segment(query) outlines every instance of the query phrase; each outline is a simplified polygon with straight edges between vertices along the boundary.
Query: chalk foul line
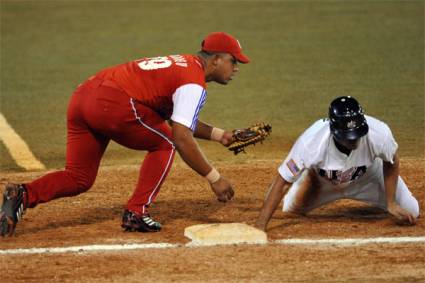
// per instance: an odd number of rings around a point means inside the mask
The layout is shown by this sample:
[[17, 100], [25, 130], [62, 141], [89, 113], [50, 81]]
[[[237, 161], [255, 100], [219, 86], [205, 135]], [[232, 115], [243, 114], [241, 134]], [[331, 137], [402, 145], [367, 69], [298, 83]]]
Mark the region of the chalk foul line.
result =
[[174, 248], [182, 246], [178, 244], [160, 243], [149, 243], [147, 244], [121, 244], [99, 245], [93, 245], [77, 246], [63, 247], [41, 248], [14, 249], [0, 250], [0, 255], [11, 254], [32, 254], [55, 253], [68, 253], [91, 252], [119, 251], [129, 250], [146, 249], [153, 249]]
[[[130, 250], [151, 249], [162, 249], [184, 247], [196, 247], [192, 243], [184, 244], [160, 243], [148, 243], [146, 244], [121, 244], [99, 245], [88, 245], [80, 246], [60, 247], [42, 248], [10, 249], [0, 250], [0, 255], [9, 255], [13, 254], [17, 255], [32, 254], [74, 253], [95, 252], [120, 251]], [[425, 243], [425, 236], [418, 237], [389, 237], [367, 238], [330, 239], [284, 239], [269, 241], [270, 244], [297, 245], [319, 245], [342, 246], [355, 246], [371, 244], [395, 244], [418, 243]], [[201, 243], [197, 247], [203, 246]]]
[[16, 163], [18, 165], [23, 168], [27, 170], [41, 170], [46, 169], [43, 163], [40, 162], [33, 154], [25, 142], [14, 130], [9, 124], [4, 116], [0, 112], [0, 140], [2, 140], [5, 146]]
[[421, 236], [419, 237], [388, 237], [366, 238], [358, 238], [336, 239], [286, 239], [276, 240], [273, 242], [279, 244], [294, 245], [326, 245], [347, 246], [351, 246], [373, 244], [392, 244], [415, 243], [425, 243], [425, 236]]

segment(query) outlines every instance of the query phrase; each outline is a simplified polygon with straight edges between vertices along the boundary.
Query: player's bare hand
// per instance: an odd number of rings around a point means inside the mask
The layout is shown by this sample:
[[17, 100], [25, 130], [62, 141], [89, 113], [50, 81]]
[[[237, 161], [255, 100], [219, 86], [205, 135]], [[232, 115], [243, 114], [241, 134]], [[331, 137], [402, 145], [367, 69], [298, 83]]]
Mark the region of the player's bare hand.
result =
[[402, 208], [398, 205], [394, 203], [388, 206], [388, 211], [395, 219], [398, 224], [410, 225], [414, 225], [416, 224], [416, 220], [414, 216], [406, 210]]
[[210, 185], [212, 189], [216, 195], [218, 200], [221, 202], [226, 202], [232, 199], [234, 195], [234, 192], [231, 185], [227, 180], [222, 177], [220, 177], [220, 179], [216, 182]]
[[220, 143], [227, 147], [228, 146], [234, 141], [233, 134], [232, 132], [225, 131], [221, 140]]

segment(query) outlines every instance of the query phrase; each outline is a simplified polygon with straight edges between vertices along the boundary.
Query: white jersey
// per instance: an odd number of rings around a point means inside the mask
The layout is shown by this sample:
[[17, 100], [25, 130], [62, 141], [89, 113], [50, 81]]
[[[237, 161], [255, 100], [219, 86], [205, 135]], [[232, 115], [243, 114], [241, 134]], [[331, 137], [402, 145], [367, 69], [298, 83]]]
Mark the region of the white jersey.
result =
[[348, 156], [337, 149], [330, 131], [329, 120], [325, 119], [318, 120], [311, 126], [299, 137], [286, 158], [280, 166], [278, 170], [281, 176], [288, 182], [293, 183], [297, 180], [305, 169], [313, 169], [322, 177], [335, 185], [340, 184], [349, 184], [362, 177], [372, 165], [377, 157], [384, 161], [393, 163], [393, 159], [398, 147], [388, 126], [383, 122], [375, 118], [365, 115], [369, 129], [369, 133], [361, 138], [358, 148], [352, 151]]

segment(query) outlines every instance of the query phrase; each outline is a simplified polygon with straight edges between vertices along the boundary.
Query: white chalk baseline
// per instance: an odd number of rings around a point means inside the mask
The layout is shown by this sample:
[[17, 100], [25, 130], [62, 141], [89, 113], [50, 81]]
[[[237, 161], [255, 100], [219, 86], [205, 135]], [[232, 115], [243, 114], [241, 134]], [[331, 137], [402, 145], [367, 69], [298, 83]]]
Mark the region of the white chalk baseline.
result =
[[[161, 249], [187, 247], [200, 247], [203, 245], [194, 245], [190, 243], [186, 244], [158, 243], [139, 244], [135, 243], [133, 244], [121, 244], [99, 245], [90, 245], [78, 246], [62, 247], [14, 249], [8, 249], [0, 250], [0, 256], [13, 254], [18, 255], [31, 254], [76, 253], [96, 252], [121, 251], [147, 249]], [[340, 239], [336, 238], [332, 239], [282, 239], [267, 242], [270, 244], [295, 245], [326, 245], [339, 247], [356, 246], [372, 244], [397, 244], [420, 243], [425, 243], [425, 236], [421, 236], [417, 237], [389, 237], [367, 238], [354, 238]]]

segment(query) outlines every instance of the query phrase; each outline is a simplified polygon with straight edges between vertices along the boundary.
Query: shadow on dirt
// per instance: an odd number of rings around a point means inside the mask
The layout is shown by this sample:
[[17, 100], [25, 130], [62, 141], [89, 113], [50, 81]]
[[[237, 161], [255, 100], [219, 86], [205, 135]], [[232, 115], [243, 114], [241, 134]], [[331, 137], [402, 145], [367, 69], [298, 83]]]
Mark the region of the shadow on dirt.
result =
[[[200, 199], [168, 200], [158, 201], [150, 207], [151, 216], [159, 221], [164, 225], [168, 225], [176, 221], [182, 220], [189, 223], [222, 223], [237, 222], [254, 223], [259, 212], [259, 205], [253, 205], [253, 200], [248, 198], [240, 198], [226, 203], [222, 203], [211, 197], [211, 199]], [[113, 220], [119, 224], [124, 208], [123, 203], [114, 203], [113, 206], [81, 207], [81, 204], [74, 206], [71, 203], [68, 208], [59, 210], [54, 206], [48, 207], [43, 207], [43, 211], [33, 212], [32, 210], [28, 210], [23, 220], [27, 227], [20, 232], [22, 234], [28, 234], [68, 227], [78, 227], [84, 225], [91, 225], [106, 222]], [[44, 218], [41, 222], [39, 218]], [[47, 222], [45, 218], [49, 218]], [[33, 225], [38, 222], [36, 226]]]
[[[159, 201], [153, 205], [150, 209], [152, 217], [159, 220], [162, 224], [169, 225], [177, 221], [182, 220], [188, 223], [223, 223], [240, 222], [250, 224], [254, 224], [258, 215], [260, 210], [261, 202], [248, 198], [241, 198], [225, 203], [218, 202], [213, 197], [210, 199], [201, 199], [167, 200]], [[113, 220], [119, 224], [123, 211], [123, 203], [115, 203], [111, 206], [105, 207], [94, 207], [82, 208], [74, 207], [63, 210], [51, 209], [42, 212], [48, 215], [33, 215], [30, 210], [24, 219], [27, 223], [36, 222], [38, 217], [49, 217], [49, 222], [44, 221], [36, 226], [28, 227], [20, 232], [24, 234], [36, 233], [42, 231], [52, 230], [67, 227], [76, 227], [84, 225], [92, 225]], [[389, 216], [384, 210], [373, 207], [333, 207], [331, 206], [314, 210], [305, 216], [280, 212], [276, 212], [273, 218], [283, 222], [282, 224], [271, 228], [273, 229], [291, 226], [303, 223], [356, 222], [358, 223], [379, 221]]]
[[[114, 219], [120, 219], [123, 212], [123, 204], [115, 204], [111, 207], [101, 207], [78, 209], [75, 208], [58, 211], [54, 213], [48, 213], [49, 221], [44, 220], [42, 225], [38, 224], [37, 227], [29, 227], [21, 231], [20, 234], [27, 234], [36, 233], [42, 231], [52, 230], [67, 227], [75, 227], [85, 225], [90, 225], [107, 221]], [[32, 222], [37, 222], [37, 218], [45, 216], [41, 215], [32, 216], [30, 210], [25, 217], [23, 221]]]
[[355, 228], [361, 225], [368, 225], [379, 222], [390, 217], [386, 211], [380, 208], [363, 206], [364, 207], [352, 207], [354, 206], [344, 207], [339, 206], [337, 207], [325, 207], [311, 211], [305, 215], [286, 213], [282, 213], [273, 217], [283, 222], [279, 225], [275, 225], [268, 230], [278, 230], [283, 228], [287, 228], [301, 224], [312, 225], [339, 225], [338, 228], [342, 225], [349, 225]]

